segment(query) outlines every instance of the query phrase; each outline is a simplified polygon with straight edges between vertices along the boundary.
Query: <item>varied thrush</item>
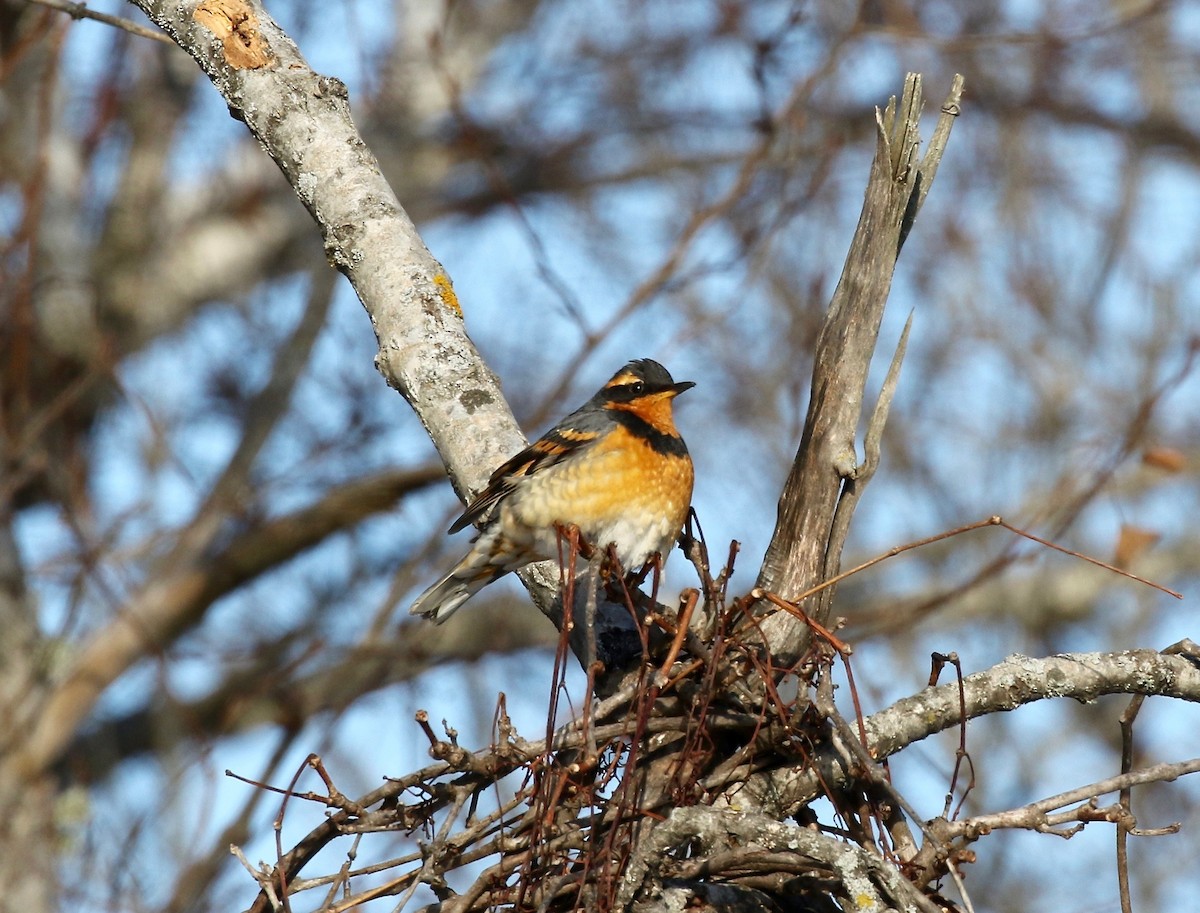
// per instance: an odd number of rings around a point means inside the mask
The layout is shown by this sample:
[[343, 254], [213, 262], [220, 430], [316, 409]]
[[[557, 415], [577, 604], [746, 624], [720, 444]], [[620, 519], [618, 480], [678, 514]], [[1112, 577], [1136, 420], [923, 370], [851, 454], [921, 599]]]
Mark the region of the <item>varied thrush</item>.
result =
[[672, 400], [695, 384], [675, 381], [661, 363], [641, 358], [622, 367], [593, 397], [531, 445], [501, 465], [448, 531], [454, 534], [470, 523], [482, 524], [469, 552], [449, 573], [419, 596], [409, 611], [441, 623], [485, 585], [532, 562], [559, 558], [561, 530], [574, 525], [589, 546], [605, 550], [612, 544], [623, 569], [638, 570], [657, 553], [664, 560], [679, 536], [690, 505], [694, 478], [693, 463], [673, 421]]

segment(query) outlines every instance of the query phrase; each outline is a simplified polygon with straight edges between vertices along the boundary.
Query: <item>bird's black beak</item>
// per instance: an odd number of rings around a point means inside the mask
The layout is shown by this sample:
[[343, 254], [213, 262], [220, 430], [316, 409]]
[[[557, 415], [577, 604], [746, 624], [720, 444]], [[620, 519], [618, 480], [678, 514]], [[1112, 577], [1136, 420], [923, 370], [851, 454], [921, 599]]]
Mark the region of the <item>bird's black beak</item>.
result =
[[697, 385], [694, 382], [686, 381], [673, 384], [670, 388], [674, 396], [676, 396]]

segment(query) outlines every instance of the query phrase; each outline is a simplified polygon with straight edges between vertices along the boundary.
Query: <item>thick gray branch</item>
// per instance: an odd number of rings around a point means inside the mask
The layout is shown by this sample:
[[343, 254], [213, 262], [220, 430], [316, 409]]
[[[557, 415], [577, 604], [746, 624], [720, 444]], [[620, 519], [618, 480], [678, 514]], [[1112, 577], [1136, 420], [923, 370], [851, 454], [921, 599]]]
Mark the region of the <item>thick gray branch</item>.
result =
[[[966, 719], [1013, 710], [1023, 705], [1050, 698], [1070, 698], [1086, 702], [1107, 694], [1146, 694], [1200, 702], [1200, 668], [1186, 657], [1165, 655], [1152, 650], [1137, 650], [1128, 652], [1067, 654], [1037, 659], [1015, 654], [989, 669], [964, 678]], [[962, 718], [956, 682], [918, 691], [864, 720], [872, 757], [881, 760], [930, 735], [958, 726]], [[746, 788], [770, 812], [781, 817], [791, 815], [822, 792], [821, 777], [830, 787], [846, 782], [847, 774], [837, 754], [827, 749], [817, 757], [817, 769], [780, 769], [750, 778]]]
[[[371, 320], [380, 345], [376, 363], [386, 380], [406, 398], [429, 433], [460, 496], [479, 491], [494, 468], [526, 444], [494, 376], [466, 334], [463, 311], [447, 275], [425, 246], [353, 122], [345, 85], [311, 70], [294, 43], [254, 0], [203, 0], [198, 6], [173, 0], [132, 0], [194, 57], [223, 97], [234, 116], [243, 121], [273, 159], [317, 223], [331, 263], [347, 276]], [[555, 589], [553, 576], [542, 569], [521, 575], [543, 608], [548, 605]]]
[[816, 871], [833, 874], [841, 885], [844, 896], [853, 899], [853, 909], [875, 913], [896, 910], [912, 913], [938, 913], [938, 907], [922, 895], [893, 867], [871, 852], [813, 831], [753, 813], [699, 806], [692, 806], [675, 810], [642, 841], [628, 863], [614, 907], [623, 910], [641, 890], [661, 890], [660, 885], [650, 886], [673, 865], [672, 855], [679, 849], [690, 847], [689, 861], [718, 853], [731, 847], [761, 848], [762, 852], [784, 851], [802, 858]]

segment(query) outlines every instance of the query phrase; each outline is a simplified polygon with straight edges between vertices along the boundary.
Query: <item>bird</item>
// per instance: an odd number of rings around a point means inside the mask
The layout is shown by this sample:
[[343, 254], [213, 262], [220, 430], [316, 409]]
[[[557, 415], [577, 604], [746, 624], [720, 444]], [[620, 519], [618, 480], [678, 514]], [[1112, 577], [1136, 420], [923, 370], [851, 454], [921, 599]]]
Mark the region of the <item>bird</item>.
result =
[[615, 373], [595, 395], [533, 443], [499, 466], [448, 531], [452, 534], [475, 522], [481, 527], [467, 554], [443, 577], [417, 597], [409, 612], [441, 624], [484, 586], [530, 563], [559, 558], [562, 531], [574, 525], [588, 545], [606, 552], [611, 544], [622, 569], [640, 569], [656, 554], [664, 561], [681, 533], [690, 506], [694, 480], [693, 462], [673, 420], [673, 399], [696, 385], [691, 381], [677, 382], [659, 362], [645, 358], [631, 361]]

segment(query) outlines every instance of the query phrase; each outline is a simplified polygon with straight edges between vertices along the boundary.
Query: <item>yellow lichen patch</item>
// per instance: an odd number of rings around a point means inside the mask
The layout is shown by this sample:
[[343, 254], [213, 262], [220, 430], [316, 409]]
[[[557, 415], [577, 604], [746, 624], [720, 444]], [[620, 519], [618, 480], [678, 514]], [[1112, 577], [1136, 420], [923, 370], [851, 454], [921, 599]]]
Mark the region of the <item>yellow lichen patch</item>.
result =
[[439, 295], [443, 303], [449, 308], [455, 312], [460, 319], [464, 316], [457, 296], [453, 289], [450, 278], [445, 273], [439, 273], [434, 276], [433, 281], [438, 290]]
[[226, 61], [234, 69], [256, 69], [273, 65], [275, 60], [267, 43], [259, 31], [257, 18], [252, 8], [243, 0], [202, 0], [193, 14], [194, 20], [209, 30], [221, 40]]

